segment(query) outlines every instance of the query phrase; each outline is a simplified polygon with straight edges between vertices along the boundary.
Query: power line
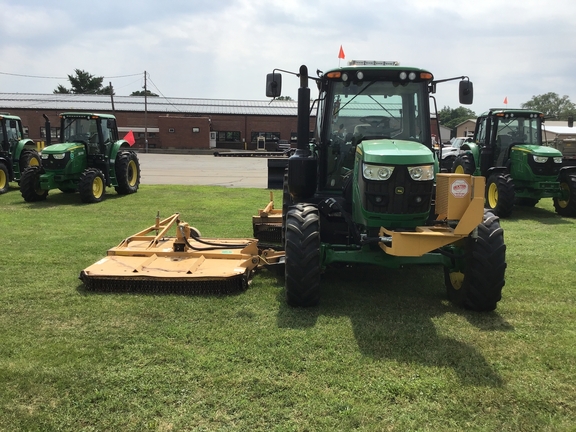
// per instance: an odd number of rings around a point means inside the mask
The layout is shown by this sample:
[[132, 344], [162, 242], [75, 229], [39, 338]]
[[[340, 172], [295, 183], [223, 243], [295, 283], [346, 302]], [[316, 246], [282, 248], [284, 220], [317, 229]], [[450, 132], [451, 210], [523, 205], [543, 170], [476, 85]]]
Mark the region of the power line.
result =
[[[38, 76], [32, 75], [16, 74], [12, 73], [0, 72], [0, 75], [5, 75], [21, 77], [30, 78], [45, 79], [49, 79], [66, 80], [70, 78], [68, 77], [56, 77]], [[140, 73], [136, 74], [134, 74], [115, 76], [106, 77], [102, 77], [103, 79], [122, 78], [128, 77], [139, 76], [142, 74]]]

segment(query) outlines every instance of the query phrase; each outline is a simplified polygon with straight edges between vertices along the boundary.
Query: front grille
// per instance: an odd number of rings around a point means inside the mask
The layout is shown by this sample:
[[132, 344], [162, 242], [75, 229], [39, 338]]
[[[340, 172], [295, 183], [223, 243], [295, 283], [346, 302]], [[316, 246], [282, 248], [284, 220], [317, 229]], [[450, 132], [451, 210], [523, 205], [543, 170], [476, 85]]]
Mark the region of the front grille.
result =
[[363, 206], [367, 211], [375, 213], [392, 214], [411, 214], [427, 212], [430, 208], [433, 189], [433, 181], [415, 181], [411, 179], [406, 167], [396, 166], [390, 179], [386, 181], [370, 181], [363, 178], [360, 179], [360, 188], [363, 202]]
[[535, 175], [546, 176], [558, 176], [562, 164], [558, 164], [554, 163], [553, 158], [549, 157], [545, 163], [536, 163], [533, 158], [530, 154], [527, 159], [528, 160], [528, 164]]
[[64, 159], [54, 159], [53, 154], [48, 154], [48, 159], [42, 159], [42, 166], [49, 170], [63, 170], [66, 166], [70, 160], [70, 152], [66, 152]]

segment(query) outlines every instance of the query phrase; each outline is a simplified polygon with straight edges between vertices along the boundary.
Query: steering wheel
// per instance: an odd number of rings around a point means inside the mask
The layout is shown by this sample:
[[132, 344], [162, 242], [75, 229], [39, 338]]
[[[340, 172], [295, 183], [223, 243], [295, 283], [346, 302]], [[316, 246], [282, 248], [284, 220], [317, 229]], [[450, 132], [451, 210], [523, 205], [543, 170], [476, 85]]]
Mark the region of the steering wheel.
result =
[[361, 118], [360, 119], [361, 122], [370, 124], [370, 126], [375, 127], [377, 127], [381, 125], [387, 118], [388, 117], [382, 116], [366, 116]]

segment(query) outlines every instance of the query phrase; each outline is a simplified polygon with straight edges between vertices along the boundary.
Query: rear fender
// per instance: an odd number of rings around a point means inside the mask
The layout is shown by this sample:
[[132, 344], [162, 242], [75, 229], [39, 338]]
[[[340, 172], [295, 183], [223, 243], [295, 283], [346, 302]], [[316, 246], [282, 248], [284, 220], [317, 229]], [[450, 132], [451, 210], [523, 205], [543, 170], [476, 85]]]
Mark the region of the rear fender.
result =
[[20, 160], [21, 155], [25, 148], [26, 149], [36, 149], [36, 146], [33, 140], [29, 139], [23, 139], [18, 142], [15, 147], [14, 150], [12, 157], [15, 164], [16, 162]]
[[115, 163], [118, 153], [122, 151], [127, 151], [131, 150], [131, 146], [127, 141], [123, 140], [119, 140], [112, 144], [110, 151], [109, 162], [111, 163], [109, 164], [110, 168], [109, 174], [113, 185], [116, 186], [117, 182], [115, 168]]
[[475, 143], [471, 142], [467, 142], [469, 143], [464, 143], [460, 148], [461, 153], [468, 153], [472, 154], [476, 168], [479, 164], [480, 158], [480, 150], [479, 146]]
[[562, 167], [560, 170], [559, 176], [564, 175], [562, 174], [569, 175], [576, 175], [576, 166], [564, 166], [566, 167]]

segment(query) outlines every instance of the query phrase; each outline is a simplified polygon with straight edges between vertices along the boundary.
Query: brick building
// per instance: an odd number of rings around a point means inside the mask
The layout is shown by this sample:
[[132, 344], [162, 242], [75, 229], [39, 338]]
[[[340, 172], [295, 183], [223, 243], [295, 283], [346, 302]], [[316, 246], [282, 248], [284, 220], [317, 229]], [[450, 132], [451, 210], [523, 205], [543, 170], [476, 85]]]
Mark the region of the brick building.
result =
[[[134, 132], [137, 148], [153, 151], [165, 151], [184, 152], [199, 149], [219, 148], [240, 149], [255, 149], [257, 136], [262, 135], [266, 137], [266, 148], [275, 150], [279, 141], [294, 142], [296, 138], [297, 122], [297, 103], [293, 101], [253, 101], [152, 97], [132, 96], [84, 95], [68, 94], [42, 94], [0, 93], [0, 110], [21, 117], [26, 135], [37, 141], [45, 141], [46, 137], [44, 114], [50, 119], [52, 138], [59, 137], [59, 113], [73, 111], [115, 114], [121, 135], [130, 130]], [[314, 118], [310, 119], [310, 130], [313, 130]]]

